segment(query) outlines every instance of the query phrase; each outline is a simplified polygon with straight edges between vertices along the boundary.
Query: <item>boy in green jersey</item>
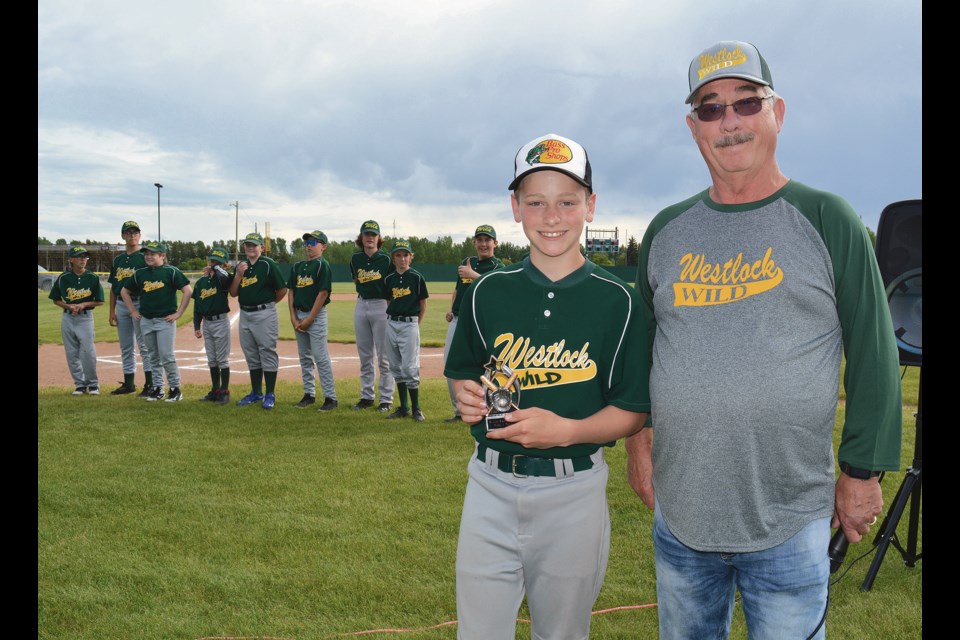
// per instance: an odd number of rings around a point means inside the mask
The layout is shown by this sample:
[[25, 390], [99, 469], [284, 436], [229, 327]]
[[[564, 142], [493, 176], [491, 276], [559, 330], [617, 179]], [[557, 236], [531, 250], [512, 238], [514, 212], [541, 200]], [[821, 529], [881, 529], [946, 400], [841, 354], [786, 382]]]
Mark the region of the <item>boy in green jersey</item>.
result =
[[[415, 421], [421, 422], [425, 419], [419, 403], [419, 391], [420, 341], [419, 326], [426, 312], [428, 294], [425, 282], [421, 274], [410, 268], [414, 255], [410, 243], [404, 240], [396, 240], [391, 252], [395, 270], [387, 275], [383, 281], [390, 299], [386, 310], [387, 324], [385, 337], [386, 349], [391, 374], [396, 382], [400, 405], [387, 419], [396, 419], [412, 416]], [[408, 392], [412, 408], [407, 403]]]
[[194, 300], [194, 331], [197, 338], [203, 338], [212, 384], [211, 391], [199, 400], [213, 402], [223, 405], [230, 402], [229, 387], [231, 343], [228, 294], [232, 277], [226, 268], [229, 258], [227, 251], [220, 247], [214, 247], [209, 253], [202, 277], [197, 280], [192, 296]]
[[63, 310], [61, 333], [68, 366], [76, 388], [71, 395], [99, 395], [99, 383], [96, 370], [96, 352], [94, 338], [94, 326], [93, 309], [104, 303], [104, 293], [98, 276], [85, 268], [90, 255], [84, 247], [74, 246], [69, 249], [68, 257], [70, 269], [61, 274], [54, 282], [48, 297]]

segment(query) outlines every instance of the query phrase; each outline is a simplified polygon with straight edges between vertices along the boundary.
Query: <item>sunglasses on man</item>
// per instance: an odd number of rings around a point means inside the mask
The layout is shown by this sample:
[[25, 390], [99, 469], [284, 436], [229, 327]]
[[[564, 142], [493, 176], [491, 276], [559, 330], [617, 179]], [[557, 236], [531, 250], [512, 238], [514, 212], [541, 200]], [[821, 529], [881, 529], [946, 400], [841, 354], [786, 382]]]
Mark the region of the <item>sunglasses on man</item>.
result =
[[755, 96], [736, 101], [732, 104], [710, 103], [705, 103], [691, 110], [696, 113], [699, 120], [705, 122], [711, 122], [721, 119], [727, 108], [732, 107], [735, 113], [741, 116], [753, 116], [761, 111], [764, 100], [771, 99], [776, 96], [759, 97]]

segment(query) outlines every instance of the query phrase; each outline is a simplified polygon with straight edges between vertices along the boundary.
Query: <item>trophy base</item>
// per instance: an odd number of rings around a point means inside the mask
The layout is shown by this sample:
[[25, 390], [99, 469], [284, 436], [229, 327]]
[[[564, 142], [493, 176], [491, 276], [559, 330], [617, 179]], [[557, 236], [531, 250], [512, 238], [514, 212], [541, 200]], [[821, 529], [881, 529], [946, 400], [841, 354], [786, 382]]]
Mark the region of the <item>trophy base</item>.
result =
[[505, 418], [506, 414], [502, 413], [490, 414], [485, 418], [486, 431], [488, 431], [505, 428], [510, 425]]

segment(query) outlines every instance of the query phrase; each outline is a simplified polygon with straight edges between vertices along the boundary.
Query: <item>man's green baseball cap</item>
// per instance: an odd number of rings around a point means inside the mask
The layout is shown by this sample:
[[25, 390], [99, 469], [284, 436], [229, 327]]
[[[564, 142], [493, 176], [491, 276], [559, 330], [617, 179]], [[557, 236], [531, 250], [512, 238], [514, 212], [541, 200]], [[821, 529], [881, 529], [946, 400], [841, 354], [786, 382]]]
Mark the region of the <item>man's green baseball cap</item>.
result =
[[80, 257], [84, 256], [89, 257], [89, 251], [85, 247], [79, 246], [72, 246], [69, 251], [68, 258], [73, 258]]
[[246, 235], [242, 242], [244, 244], [252, 244], [262, 246], [264, 245], [264, 241], [262, 236], [258, 233], [253, 232]]
[[131, 220], [122, 223], [121, 233], [125, 233], [127, 231], [131, 229], [135, 229], [140, 232], [140, 226], [138, 222]]
[[210, 252], [207, 257], [208, 259], [222, 264], [226, 264], [229, 260], [229, 256], [226, 250], [219, 247], [214, 247]]
[[497, 239], [496, 230], [490, 225], [481, 225], [476, 228], [474, 236], [475, 237], [479, 235], [485, 235], [490, 237], [493, 239]]
[[164, 243], [155, 241], [151, 241], [146, 243], [141, 250], [142, 252], [167, 253], [167, 247]]
[[414, 253], [411, 245], [409, 241], [403, 240], [396, 240], [391, 250], [391, 254], [392, 254], [398, 251], [406, 251], [410, 253]]
[[303, 234], [302, 239], [305, 240], [311, 238], [315, 239], [325, 245], [329, 244], [328, 239], [325, 233], [319, 230], [314, 230], [314, 231]]
[[373, 233], [380, 236], [380, 226], [375, 220], [369, 220], [364, 222], [361, 226], [360, 231], [361, 234], [366, 233]]

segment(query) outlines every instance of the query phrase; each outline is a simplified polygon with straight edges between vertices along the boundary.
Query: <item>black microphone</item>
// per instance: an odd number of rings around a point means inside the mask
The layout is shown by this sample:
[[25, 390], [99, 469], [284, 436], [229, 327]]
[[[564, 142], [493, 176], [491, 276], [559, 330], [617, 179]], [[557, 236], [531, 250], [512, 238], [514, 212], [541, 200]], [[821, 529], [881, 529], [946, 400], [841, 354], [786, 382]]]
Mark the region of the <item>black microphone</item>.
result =
[[830, 559], [830, 573], [832, 574], [836, 572], [844, 562], [845, 556], [849, 545], [849, 541], [844, 534], [842, 528], [838, 528], [836, 533], [831, 538], [828, 549], [828, 555]]

